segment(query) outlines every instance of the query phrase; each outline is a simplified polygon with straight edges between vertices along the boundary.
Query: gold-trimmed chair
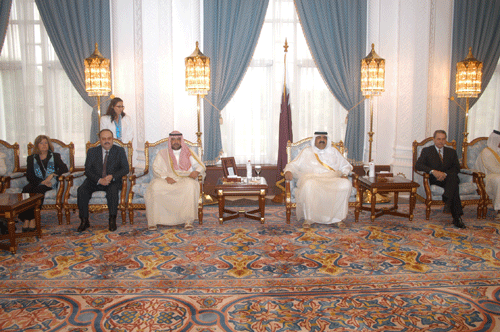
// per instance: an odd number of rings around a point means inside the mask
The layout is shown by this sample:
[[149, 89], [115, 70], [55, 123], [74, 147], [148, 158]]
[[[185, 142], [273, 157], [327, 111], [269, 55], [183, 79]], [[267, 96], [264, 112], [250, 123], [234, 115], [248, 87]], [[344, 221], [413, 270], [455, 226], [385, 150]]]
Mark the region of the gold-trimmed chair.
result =
[[[75, 148], [73, 143], [71, 142], [67, 144], [57, 139], [50, 139], [50, 140], [54, 148], [54, 152], [59, 153], [63, 162], [68, 166], [68, 172], [58, 177], [58, 188], [47, 191], [44, 196], [44, 201], [41, 207], [42, 210], [57, 210], [58, 221], [61, 226], [62, 222], [63, 200], [65, 189], [65, 183], [64, 178], [75, 171], [74, 158]], [[29, 183], [23, 173], [23, 176], [17, 180], [5, 191], [9, 193], [21, 193], [24, 186]], [[30, 142], [28, 145], [28, 155], [33, 154], [34, 144]]]
[[0, 153], [2, 153], [4, 158], [6, 169], [6, 174], [0, 175], [0, 192], [3, 193], [8, 188], [10, 188], [12, 182], [23, 177], [25, 170], [20, 167], [20, 150], [18, 142], [11, 144], [5, 141], [0, 140]]
[[[285, 181], [285, 196], [286, 218], [287, 225], [290, 223], [292, 209], [296, 208], [296, 202], [295, 198], [296, 188], [296, 182], [295, 179], [290, 181]], [[352, 172], [348, 175], [352, 182], [352, 190], [349, 199], [349, 207], [355, 207], [355, 220], [358, 221], [360, 209], [360, 198], [361, 200], [360, 192], [358, 188], [358, 175]], [[310, 146], [312, 137], [309, 137], [294, 143], [288, 140], [286, 149], [287, 155], [287, 163], [289, 163], [297, 157], [303, 149]], [[336, 148], [343, 155], [345, 150], [343, 140], [338, 142], [332, 142], [332, 146]]]
[[[420, 185], [417, 189], [417, 199], [424, 202], [426, 206], [426, 219], [429, 220], [432, 206], [445, 206], [442, 200], [443, 188], [436, 185], [431, 185], [429, 181], [430, 175], [416, 170], [415, 166], [423, 148], [433, 145], [433, 137], [429, 137], [420, 142], [414, 141], [412, 145], [412, 180], [416, 182]], [[460, 181], [459, 188], [460, 198], [463, 206], [472, 205], [477, 205], [477, 218], [482, 219], [483, 195], [483, 191], [480, 180], [481, 175], [477, 172], [462, 168], [458, 174]], [[445, 146], [456, 149], [456, 141], [445, 142]]]
[[[83, 183], [86, 177], [83, 171], [82, 174], [71, 174], [66, 177], [66, 191], [64, 195], [64, 203], [63, 205], [65, 212], [67, 224], [70, 224], [70, 210], [74, 211], [78, 208], [77, 201], [77, 193], [78, 189]], [[113, 139], [114, 144], [124, 148], [127, 158], [129, 166], [129, 173], [122, 178], [122, 186], [118, 208], [121, 212], [122, 219], [122, 223], [126, 224], [126, 199], [128, 188], [128, 176], [132, 175], [134, 170], [132, 166], [133, 147], [131, 142], [127, 143], [124, 143], [117, 139]], [[89, 213], [99, 212], [108, 209], [105, 191], [95, 191], [92, 195], [89, 205]], [[86, 152], [91, 148], [100, 146], [100, 140], [94, 143], [86, 142]]]
[[[146, 142], [144, 150], [146, 163], [144, 170], [140, 173], [134, 174], [129, 177], [131, 186], [129, 191], [127, 207], [129, 214], [130, 223], [133, 224], [134, 212], [136, 210], [146, 210], [145, 201], [145, 196], [148, 185], [154, 179], [152, 168], [153, 162], [159, 151], [168, 148], [168, 138], [165, 138], [153, 143]], [[201, 174], [198, 179], [200, 186], [200, 195], [198, 201], [198, 211], [199, 225], [203, 224], [203, 202], [202, 198], [203, 190], [203, 180]], [[187, 140], [183, 140], [197, 155], [200, 160], [202, 159], [202, 146], [198, 143], [193, 143]]]
[[485, 180], [485, 174], [474, 169], [476, 161], [480, 154], [487, 145], [488, 137], [479, 137], [469, 142], [464, 142], [462, 146], [463, 148], [462, 162], [462, 166], [464, 169], [471, 170], [478, 172], [479, 176], [479, 186], [482, 191], [483, 196], [482, 219], [486, 218], [487, 212], [487, 206], [492, 203], [492, 199], [488, 195], [486, 191]]

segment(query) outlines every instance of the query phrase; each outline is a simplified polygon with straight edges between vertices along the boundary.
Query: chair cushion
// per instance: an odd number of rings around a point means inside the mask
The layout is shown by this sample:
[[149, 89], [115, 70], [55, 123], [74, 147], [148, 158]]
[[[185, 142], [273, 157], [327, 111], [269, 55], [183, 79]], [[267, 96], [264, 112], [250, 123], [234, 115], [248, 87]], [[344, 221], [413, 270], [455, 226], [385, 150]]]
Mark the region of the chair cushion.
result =
[[[459, 185], [459, 189], [460, 195], [471, 195], [477, 193], [477, 187], [475, 183], [460, 183]], [[444, 188], [440, 187], [436, 185], [430, 185], [432, 196], [442, 196], [444, 192]]]
[[145, 197], [146, 191], [149, 184], [150, 183], [141, 183], [139, 184], [135, 184], [132, 189], [134, 193], [134, 197], [136, 196], [141, 197]]
[[[106, 196], [106, 192], [104, 191], [97, 191], [92, 194], [92, 198], [105, 198]], [[70, 196], [74, 198], [78, 197], [77, 196], [77, 193], [79, 186], [78, 187], [72, 186], [70, 189]]]

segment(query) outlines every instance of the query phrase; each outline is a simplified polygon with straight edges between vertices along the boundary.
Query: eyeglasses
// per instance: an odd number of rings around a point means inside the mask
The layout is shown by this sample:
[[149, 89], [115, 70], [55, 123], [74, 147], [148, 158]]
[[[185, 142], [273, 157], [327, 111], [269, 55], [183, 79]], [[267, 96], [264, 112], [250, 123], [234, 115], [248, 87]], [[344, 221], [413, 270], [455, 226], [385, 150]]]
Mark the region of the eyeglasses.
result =
[[125, 106], [114, 106], [118, 108], [123, 108], [124, 110]]

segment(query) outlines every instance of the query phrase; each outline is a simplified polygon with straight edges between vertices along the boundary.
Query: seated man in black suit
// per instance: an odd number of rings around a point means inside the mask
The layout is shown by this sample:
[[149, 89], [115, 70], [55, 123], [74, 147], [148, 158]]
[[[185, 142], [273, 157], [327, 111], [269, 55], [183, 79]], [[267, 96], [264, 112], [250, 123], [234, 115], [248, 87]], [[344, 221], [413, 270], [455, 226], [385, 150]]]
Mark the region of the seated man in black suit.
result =
[[416, 163], [415, 168], [419, 171], [425, 172], [430, 174], [430, 184], [439, 186], [445, 189], [442, 196], [445, 206], [445, 211], [450, 211], [453, 218], [453, 224], [459, 228], [466, 228], [461, 218], [463, 214], [459, 191], [459, 181], [458, 174], [460, 171], [460, 166], [457, 154], [455, 150], [444, 146], [447, 138], [447, 133], [443, 130], [436, 130], [434, 133], [434, 146], [430, 146], [423, 149]]
[[125, 151], [122, 147], [117, 146], [113, 144], [113, 133], [108, 129], [102, 129], [99, 135], [101, 145], [88, 150], [85, 165], [85, 174], [87, 178], [84, 182], [78, 189], [77, 196], [77, 200], [81, 222], [77, 232], [82, 232], [89, 227], [89, 212], [88, 205], [94, 191], [105, 191], [109, 213], [109, 230], [114, 232], [117, 228], [116, 221], [119, 200], [119, 196], [122, 186], [122, 177], [128, 174], [129, 167]]

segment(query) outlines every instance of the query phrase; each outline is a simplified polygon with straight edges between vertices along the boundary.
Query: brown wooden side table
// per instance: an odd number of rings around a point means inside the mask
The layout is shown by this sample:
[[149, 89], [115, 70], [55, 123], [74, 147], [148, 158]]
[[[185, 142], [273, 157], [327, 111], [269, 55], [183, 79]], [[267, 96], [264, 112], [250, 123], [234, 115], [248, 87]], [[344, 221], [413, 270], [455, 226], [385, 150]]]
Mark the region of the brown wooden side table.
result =
[[[18, 193], [14, 194], [2, 193], [0, 196], [0, 217], [8, 218], [8, 234], [0, 236], [0, 240], [9, 239], [10, 244], [0, 243], [0, 249], [6, 250], [10, 250], [12, 254], [15, 254], [17, 249], [17, 244], [16, 239], [20, 238], [36, 236], [40, 239], [42, 236], [40, 218], [40, 207], [43, 196], [43, 194], [24, 194]], [[15, 228], [15, 217], [24, 211], [27, 210], [34, 207], [35, 211], [36, 231], [23, 233], [20, 232], [16, 233]]]
[[[261, 177], [253, 178], [249, 181], [245, 178], [241, 178], [242, 182], [225, 182], [223, 178], [219, 179], [215, 187], [218, 199], [219, 215], [219, 222], [221, 225], [225, 221], [237, 218], [241, 215], [249, 219], [258, 220], [264, 225], [265, 219], [265, 198], [268, 188], [268, 186], [265, 178]], [[236, 211], [225, 208], [225, 198], [229, 196], [258, 196], [259, 208], [254, 210], [248, 211], [242, 210]], [[225, 213], [229, 215], [224, 216]]]
[[[416, 191], [420, 184], [400, 176], [390, 177], [374, 177], [360, 176], [358, 179], [358, 184], [361, 191], [367, 190], [371, 192], [371, 202], [370, 207], [364, 207], [362, 199], [360, 203], [360, 210], [371, 211], [371, 218], [372, 222], [376, 218], [386, 214], [398, 216], [408, 217], [410, 221], [413, 220], [413, 212], [416, 202]], [[376, 193], [389, 193], [394, 193], [394, 205], [390, 208], [375, 208], [376, 200]], [[398, 196], [400, 192], [407, 192], [410, 194], [409, 205], [409, 213], [407, 214], [398, 211]]]

